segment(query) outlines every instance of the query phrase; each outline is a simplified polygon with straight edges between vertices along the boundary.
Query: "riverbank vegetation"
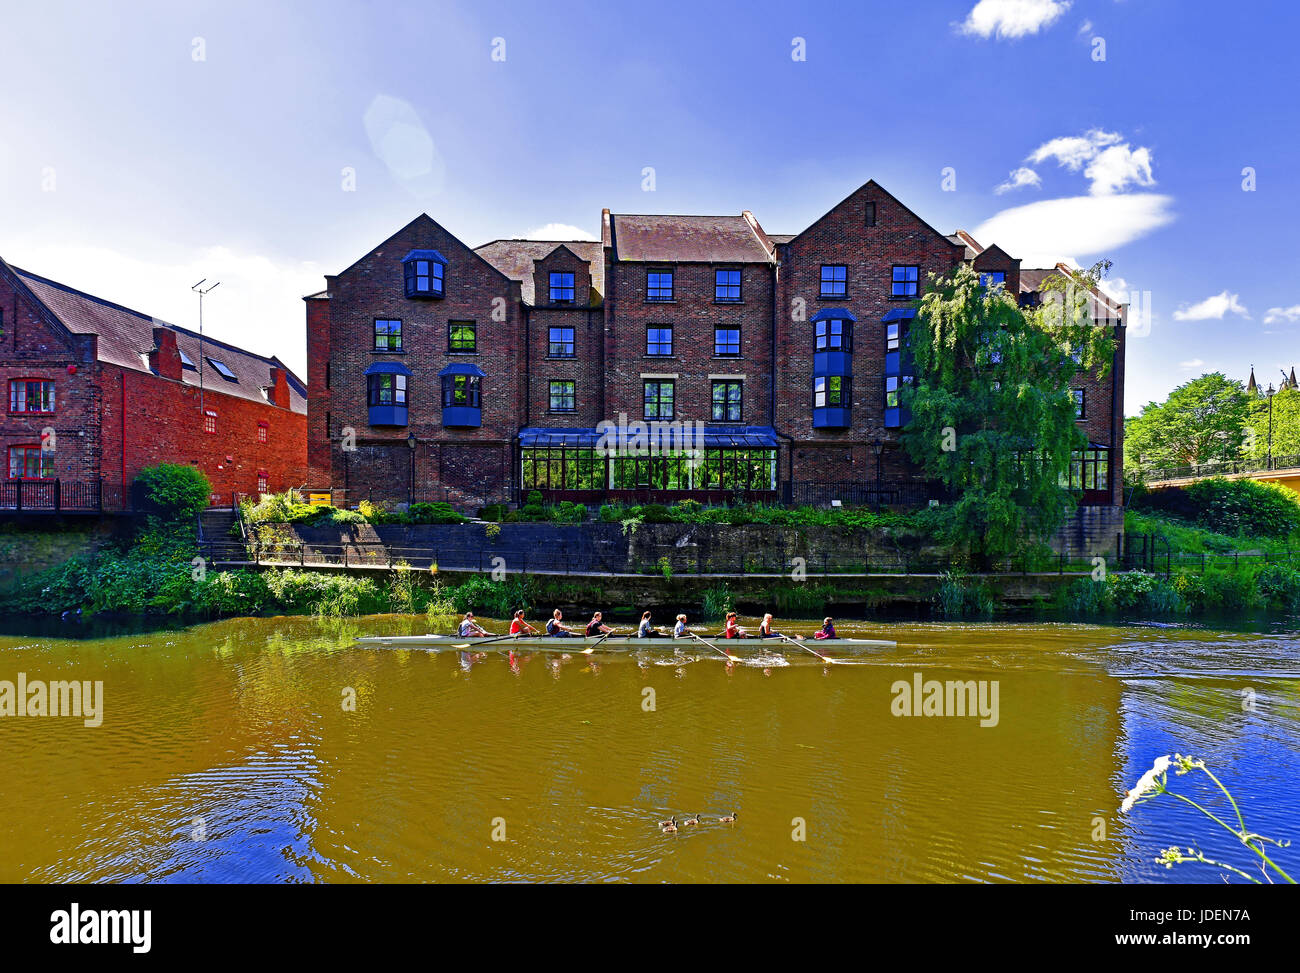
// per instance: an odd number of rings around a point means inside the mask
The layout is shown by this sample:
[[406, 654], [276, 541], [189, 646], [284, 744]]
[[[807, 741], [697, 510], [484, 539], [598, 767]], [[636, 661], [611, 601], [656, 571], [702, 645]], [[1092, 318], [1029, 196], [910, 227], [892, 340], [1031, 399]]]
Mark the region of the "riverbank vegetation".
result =
[[267, 494], [257, 501], [247, 498], [241, 502], [241, 516], [249, 525], [276, 524], [296, 524], [312, 527], [354, 524], [391, 525], [467, 523], [468, 518], [457, 513], [446, 502], [401, 504], [389, 506], [362, 500], [355, 510], [339, 508], [327, 505], [314, 505], [304, 502], [298, 491], [292, 490], [277, 494]]

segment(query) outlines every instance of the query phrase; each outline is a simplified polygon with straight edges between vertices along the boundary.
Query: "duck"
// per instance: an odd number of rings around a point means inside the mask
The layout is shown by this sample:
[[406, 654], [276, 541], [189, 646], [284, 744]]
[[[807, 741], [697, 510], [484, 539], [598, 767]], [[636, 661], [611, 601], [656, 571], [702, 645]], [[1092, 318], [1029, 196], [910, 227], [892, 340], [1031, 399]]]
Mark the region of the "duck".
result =
[[698, 826], [700, 823], [700, 815], [697, 811], [697, 814], [683, 821], [685, 826]]
[[662, 826], [663, 833], [672, 833], [677, 831], [678, 829], [674, 816], [671, 820]]
[[730, 814], [719, 817], [719, 823], [735, 823], [738, 816], [738, 811], [734, 811]]
[[661, 828], [665, 828], [671, 824], [675, 823], [675, 817], [671, 819], [663, 820], [658, 822], [658, 826]]

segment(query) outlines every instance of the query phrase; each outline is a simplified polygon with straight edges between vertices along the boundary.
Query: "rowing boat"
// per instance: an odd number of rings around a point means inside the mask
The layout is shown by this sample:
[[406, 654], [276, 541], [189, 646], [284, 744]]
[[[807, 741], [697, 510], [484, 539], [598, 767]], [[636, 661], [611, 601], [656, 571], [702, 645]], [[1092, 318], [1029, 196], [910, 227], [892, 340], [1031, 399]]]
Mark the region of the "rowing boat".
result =
[[[581, 652], [599, 642], [598, 648], [603, 651], [692, 648], [701, 644], [689, 638], [640, 638], [632, 636], [610, 636], [602, 638], [534, 636], [504, 637], [499, 636], [462, 638], [442, 635], [385, 635], [359, 637], [354, 641], [366, 645], [386, 647], [391, 646], [420, 647], [435, 649], [471, 649], [483, 644], [484, 648], [502, 649], [509, 648], [574, 652]], [[807, 640], [808, 646], [853, 649], [897, 647], [896, 641], [849, 638]], [[763, 639], [749, 638], [741, 640], [713, 639], [731, 650], [762, 647], [776, 651], [794, 648], [788, 643], [776, 638]]]

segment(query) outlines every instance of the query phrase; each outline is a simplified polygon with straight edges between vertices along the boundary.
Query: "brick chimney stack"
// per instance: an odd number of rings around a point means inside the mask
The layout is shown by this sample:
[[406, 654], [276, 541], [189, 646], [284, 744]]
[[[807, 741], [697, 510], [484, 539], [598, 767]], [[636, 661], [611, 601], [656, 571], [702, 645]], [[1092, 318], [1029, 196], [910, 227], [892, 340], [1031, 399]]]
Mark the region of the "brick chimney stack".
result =
[[272, 364], [270, 368], [270, 384], [266, 389], [268, 401], [275, 406], [286, 409], [290, 408], [290, 392], [286, 369], [282, 367]]
[[149, 367], [160, 376], [175, 381], [180, 381], [182, 377], [182, 363], [176, 338], [175, 332], [168, 328], [154, 327], [152, 331], [155, 345], [148, 354]]

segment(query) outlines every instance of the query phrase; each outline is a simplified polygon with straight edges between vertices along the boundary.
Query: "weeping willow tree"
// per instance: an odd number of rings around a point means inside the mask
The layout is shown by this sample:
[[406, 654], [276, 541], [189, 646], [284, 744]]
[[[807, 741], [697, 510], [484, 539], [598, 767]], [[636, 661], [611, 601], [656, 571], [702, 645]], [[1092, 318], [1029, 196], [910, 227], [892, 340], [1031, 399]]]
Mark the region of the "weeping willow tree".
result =
[[1113, 341], [1108, 327], [1093, 324], [1089, 297], [1110, 264], [1104, 262], [1068, 277], [1058, 274], [1044, 281], [1041, 306], [1024, 308], [999, 285], [981, 288], [978, 274], [966, 265], [943, 277], [932, 276], [910, 331], [910, 350], [914, 360], [914, 381], [903, 389], [902, 400], [913, 415], [901, 439], [911, 458], [955, 496], [952, 538], [980, 567], [1046, 538], [1064, 523], [1077, 502], [1066, 485], [1073, 451], [1086, 447], [1086, 438], [1076, 423], [1076, 405], [1070, 389], [1080, 371], [1105, 375], [1112, 363]]

